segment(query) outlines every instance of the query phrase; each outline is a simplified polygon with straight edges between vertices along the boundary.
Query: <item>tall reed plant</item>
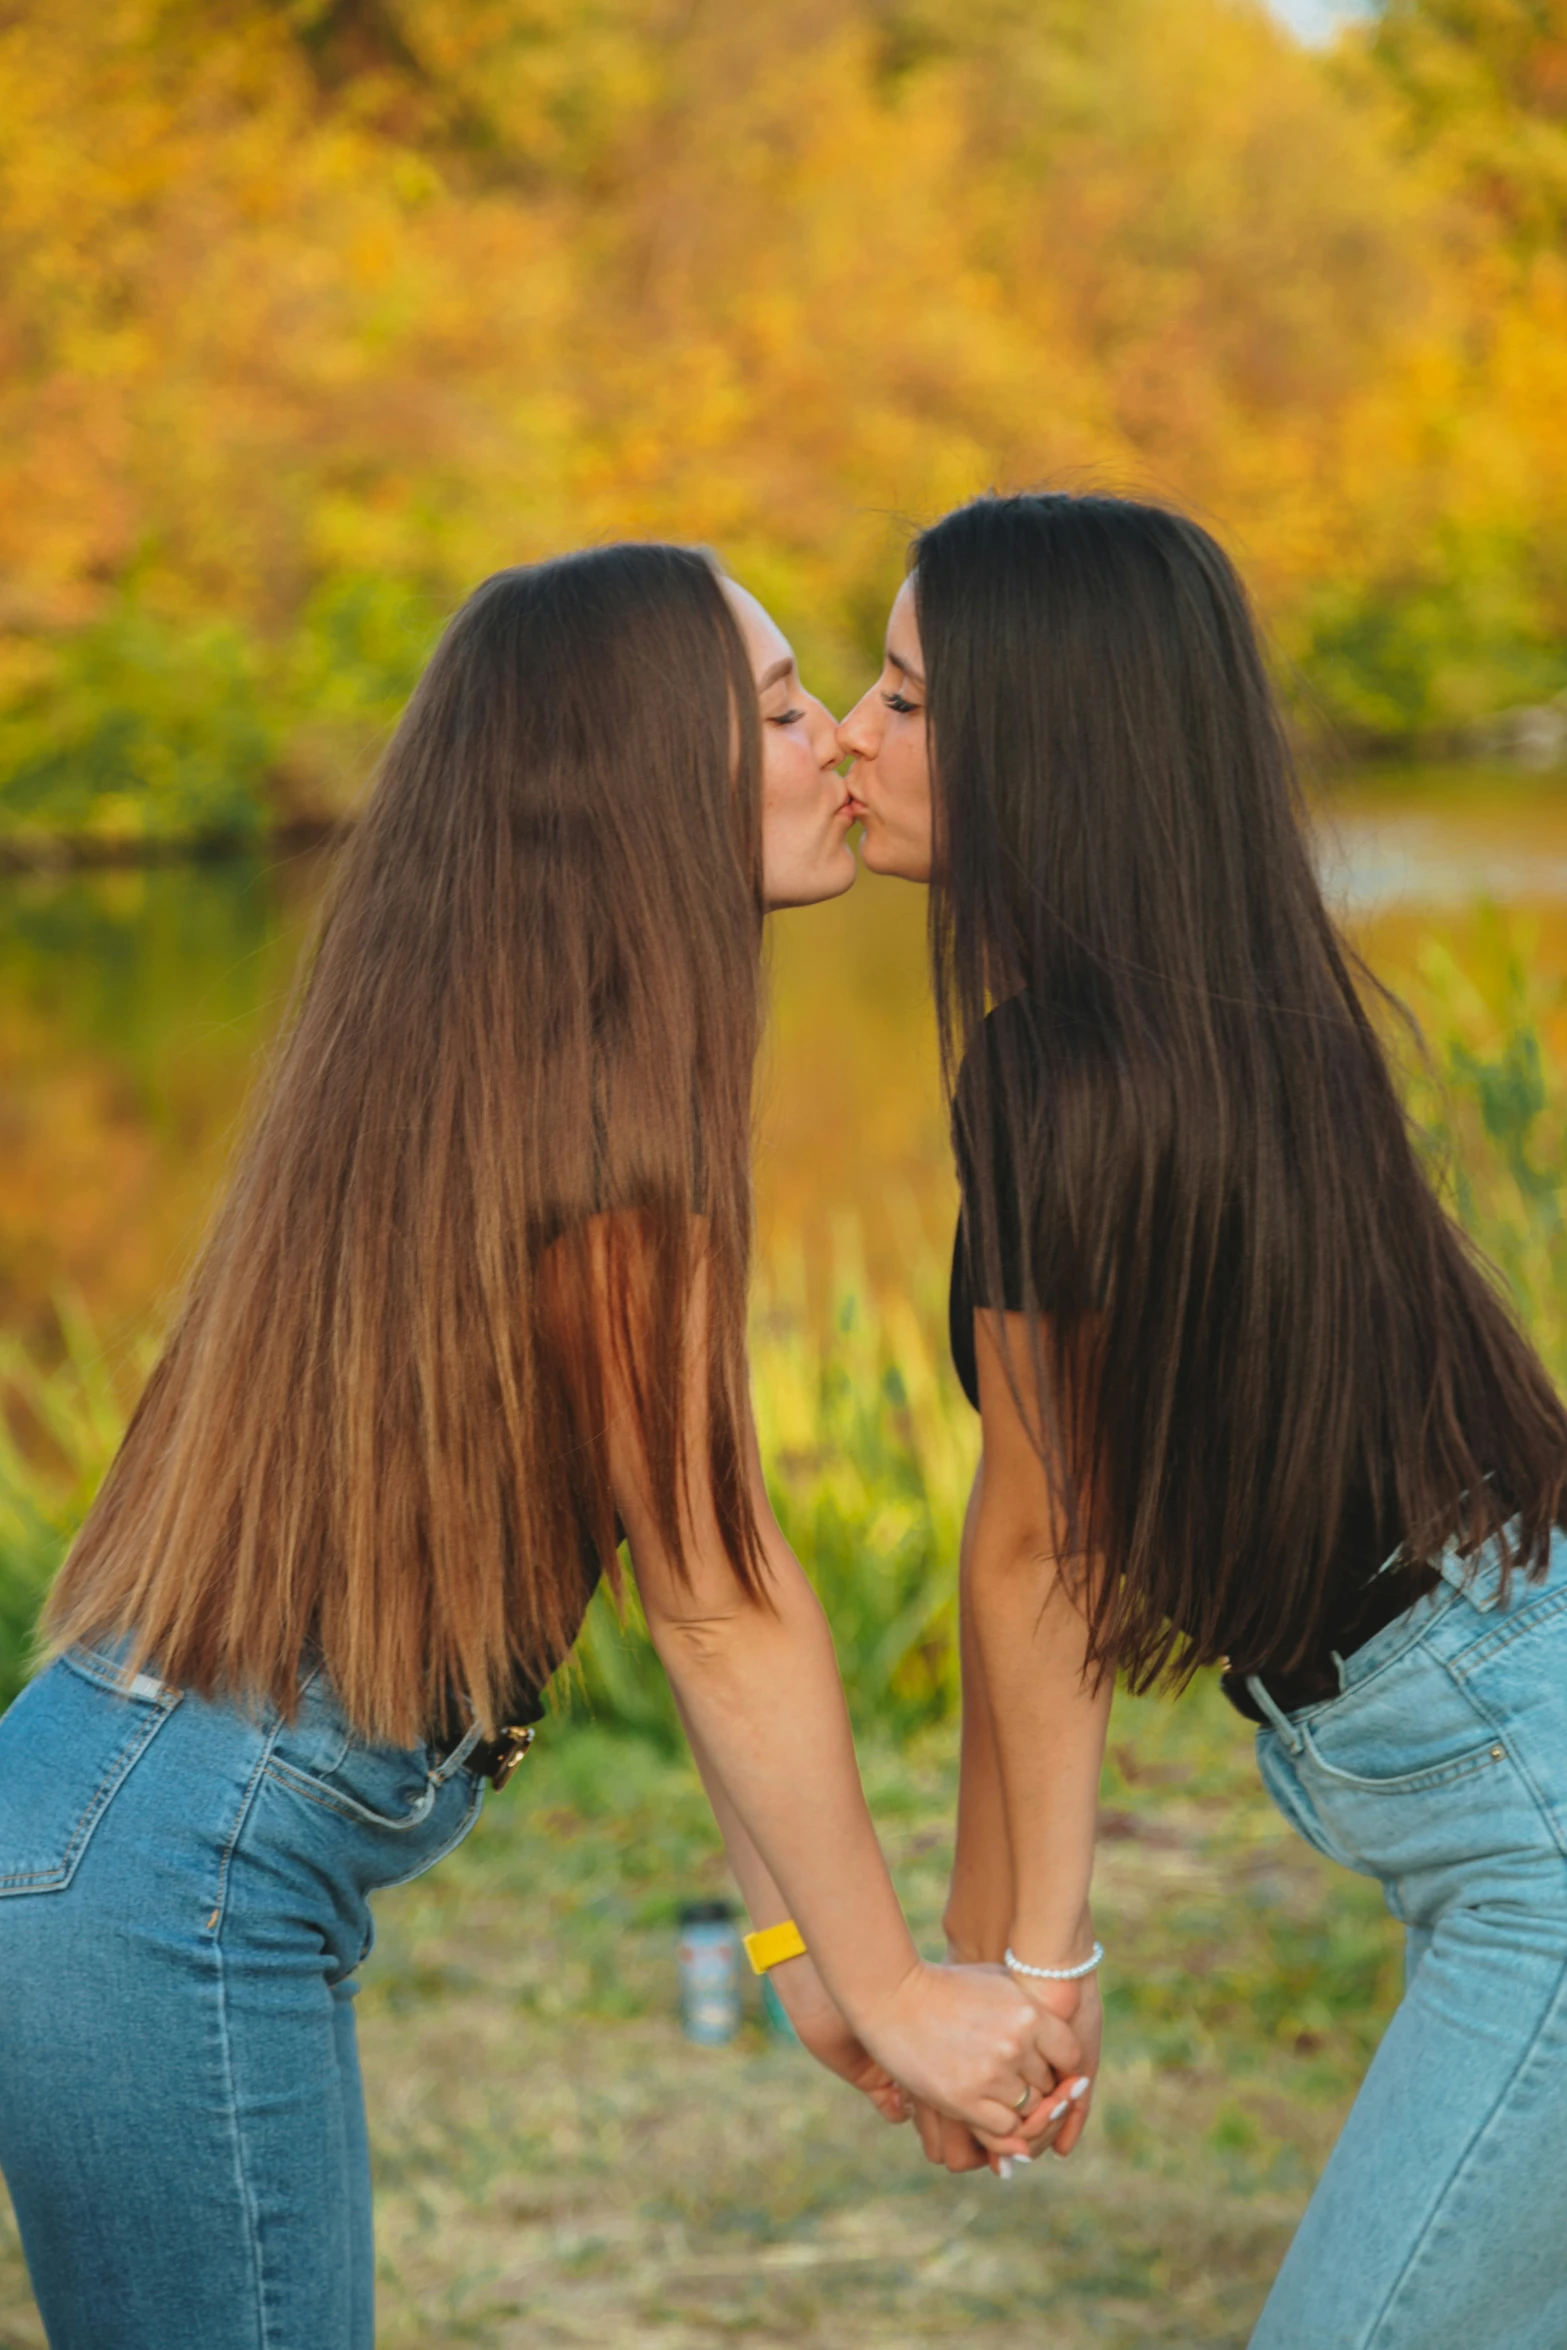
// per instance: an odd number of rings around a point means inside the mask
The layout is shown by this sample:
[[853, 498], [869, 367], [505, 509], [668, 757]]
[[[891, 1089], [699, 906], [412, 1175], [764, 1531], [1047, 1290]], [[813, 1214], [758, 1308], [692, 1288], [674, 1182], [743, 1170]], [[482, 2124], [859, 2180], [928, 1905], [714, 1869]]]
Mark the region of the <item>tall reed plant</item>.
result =
[[[839, 1215], [825, 1267], [785, 1244], [758, 1268], [752, 1315], [753, 1379], [762, 1452], [779, 1521], [822, 1595], [858, 1731], [896, 1740], [957, 1710], [955, 1564], [979, 1430], [953, 1376], [945, 1336], [946, 1242], [928, 1234], [911, 1200], [882, 1203], [878, 1256], [897, 1255], [898, 1280], [877, 1286], [867, 1276], [860, 1214]], [[1562, 1175], [1567, 1159], [1567, 990], [1540, 977], [1527, 923], [1486, 920], [1460, 960], [1446, 943], [1429, 940], [1397, 982], [1421, 1023], [1422, 1047], [1393, 1031], [1411, 1103], [1437, 1178], [1529, 1324], [1556, 1379], [1567, 1387], [1567, 1240]], [[151, 1361], [147, 1344], [111, 1363], [79, 1303], [60, 1306], [58, 1344], [49, 1356], [0, 1335], [0, 1701], [8, 1701], [28, 1673], [32, 1628], [48, 1581], [118, 1442], [126, 1403]], [[589, 1716], [666, 1750], [681, 1742], [667, 1687], [632, 1596], [622, 1622], [602, 1591], [552, 1698], [568, 1717]]]
[[0, 1708], [11, 1701], [31, 1671], [35, 1626], [45, 1591], [120, 1441], [128, 1404], [150, 1369], [154, 1350], [149, 1340], [134, 1341], [117, 1364], [109, 1355], [80, 1300], [67, 1296], [56, 1301], [58, 1344], [49, 1360], [11, 1334], [0, 1333]]

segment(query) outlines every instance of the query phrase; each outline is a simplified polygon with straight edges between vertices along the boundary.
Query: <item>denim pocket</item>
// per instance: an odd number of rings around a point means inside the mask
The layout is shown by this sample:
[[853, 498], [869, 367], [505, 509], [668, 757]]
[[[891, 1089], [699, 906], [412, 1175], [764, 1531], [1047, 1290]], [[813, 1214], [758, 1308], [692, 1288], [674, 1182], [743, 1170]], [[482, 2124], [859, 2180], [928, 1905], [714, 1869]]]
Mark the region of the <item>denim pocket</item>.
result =
[[1332, 1840], [1307, 1797], [1295, 1767], [1295, 1761], [1276, 1731], [1265, 1727], [1256, 1733], [1256, 1758], [1263, 1785], [1285, 1820], [1309, 1843], [1330, 1860], [1349, 1866], [1356, 1865]]
[[1451, 1677], [1480, 1716], [1492, 1725], [1531, 1789], [1561, 1854], [1567, 1855], [1567, 1590], [1523, 1593], [1511, 1609], [1447, 1658]]
[[1296, 1723], [1311, 1767], [1328, 1782], [1382, 1796], [1425, 1795], [1494, 1767], [1506, 1759], [1505, 1749], [1492, 1737], [1414, 1770], [1355, 1771], [1331, 1760], [1323, 1753], [1308, 1724]]
[[1518, 1763], [1510, 1730], [1502, 1730], [1455, 1678], [1439, 1648], [1452, 1611], [1372, 1674], [1351, 1684], [1340, 1697], [1290, 1716], [1288, 1772], [1326, 1841], [1348, 1865], [1384, 1879], [1401, 1914], [1415, 1921], [1459, 1887], [1488, 1886], [1501, 1898], [1547, 1863], [1550, 1849], [1545, 1822]]
[[181, 1693], [144, 1674], [125, 1681], [113, 1660], [75, 1651], [57, 1660], [19, 1695], [0, 1723], [0, 1896], [60, 1891], [69, 1885], [97, 1826], [132, 1769], [180, 1700]]
[[428, 1749], [379, 1746], [344, 1736], [334, 1766], [328, 1769], [306, 1767], [303, 1753], [296, 1761], [294, 1738], [285, 1730], [274, 1744], [266, 1775], [278, 1785], [349, 1820], [397, 1832], [415, 1830], [429, 1818], [445, 1781], [432, 1770]]

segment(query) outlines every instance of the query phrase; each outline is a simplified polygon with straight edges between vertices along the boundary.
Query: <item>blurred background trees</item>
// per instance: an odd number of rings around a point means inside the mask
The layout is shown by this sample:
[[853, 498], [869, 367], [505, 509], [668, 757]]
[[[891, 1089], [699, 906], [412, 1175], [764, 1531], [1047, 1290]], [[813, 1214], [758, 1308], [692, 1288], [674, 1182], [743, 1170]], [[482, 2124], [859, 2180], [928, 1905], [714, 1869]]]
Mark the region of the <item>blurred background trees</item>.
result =
[[[909, 528], [986, 484], [1107, 483], [1178, 499], [1221, 531], [1258, 592], [1302, 729], [1342, 743], [1359, 776], [1320, 810], [1323, 867], [1356, 943], [1419, 1015], [1431, 1053], [1402, 1071], [1421, 1140], [1560, 1379], [1567, 1366], [1567, 793], [1539, 780], [1405, 763], [1503, 741], [1494, 713], [1535, 709], [1534, 744], [1567, 751], [1567, 0], [1387, 0], [1321, 52], [1301, 47], [1256, 0], [91, 0], [8, 0], [0, 36], [0, 1703], [27, 1673], [36, 1605], [114, 1447], [225, 1168], [331, 859], [312, 851], [55, 873], [60, 838], [240, 842], [347, 806], [445, 614], [489, 568], [624, 531], [705, 539], [780, 612], [817, 687], [841, 702], [866, 682]], [[369, 2008], [387, 2339], [436, 2350], [512, 2322], [619, 2344], [785, 2321], [808, 2346], [1040, 2331], [1060, 2345], [1240, 2340], [1396, 1993], [1397, 1942], [1370, 1889], [1290, 1850], [1249, 1774], [1248, 1738], [1209, 1685], [1173, 1709], [1118, 1697], [1101, 1871], [1118, 2079], [1041, 2272], [1038, 2211], [914, 2173], [757, 2051], [715, 2091], [667, 2021], [673, 1909], [724, 1880], [651, 1651], [598, 1609], [564, 1702], [597, 1726], [557, 1735], [449, 1874], [388, 1904]], [[944, 1279], [956, 1200], [926, 992], [922, 894], [866, 875], [848, 899], [770, 924], [771, 1019], [760, 1085], [753, 1366], [773, 1499], [828, 1604], [879, 1813], [919, 1933], [937, 1935], [955, 1762], [952, 1561], [977, 1431], [946, 1361]], [[37, 2338], [0, 2191], [0, 2342]]]
[[1263, 603], [1304, 718], [1360, 748], [1451, 747], [1489, 713], [1567, 688], [1567, 7], [1562, 0], [1394, 0], [1324, 53], [1304, 49], [1251, 0], [432, 0], [19, 0], [0, 35], [0, 783], [7, 829], [231, 833], [342, 807], [448, 609], [489, 568], [609, 534], [705, 539], [781, 613], [819, 687], [841, 698], [865, 671], [909, 523], [989, 484], [1100, 482], [1174, 497], [1234, 545]]

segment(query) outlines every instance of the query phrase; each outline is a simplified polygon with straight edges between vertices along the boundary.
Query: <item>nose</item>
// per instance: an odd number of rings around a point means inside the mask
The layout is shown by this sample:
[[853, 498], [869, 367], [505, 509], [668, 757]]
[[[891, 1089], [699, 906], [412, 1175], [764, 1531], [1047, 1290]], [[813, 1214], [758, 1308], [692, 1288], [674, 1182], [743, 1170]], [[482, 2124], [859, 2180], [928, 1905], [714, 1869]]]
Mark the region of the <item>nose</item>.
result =
[[837, 741], [841, 755], [874, 760], [879, 748], [880, 732], [874, 687], [866, 692], [837, 728]]
[[807, 693], [803, 695], [808, 711], [808, 738], [819, 766], [825, 771], [836, 766], [842, 756], [838, 743], [837, 724], [828, 708], [816, 697]]

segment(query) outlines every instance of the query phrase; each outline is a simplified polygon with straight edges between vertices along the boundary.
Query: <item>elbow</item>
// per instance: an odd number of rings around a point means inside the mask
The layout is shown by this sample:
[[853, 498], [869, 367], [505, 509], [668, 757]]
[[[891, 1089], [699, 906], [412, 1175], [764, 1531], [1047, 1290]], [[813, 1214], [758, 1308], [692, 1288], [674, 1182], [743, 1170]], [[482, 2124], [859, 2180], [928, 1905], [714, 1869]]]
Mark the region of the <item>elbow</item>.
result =
[[666, 1672], [676, 1682], [694, 1674], [707, 1674], [723, 1667], [743, 1643], [738, 1610], [689, 1618], [664, 1617], [649, 1622], [651, 1642]]
[[1057, 1578], [1061, 1565], [1058, 1528], [1031, 1516], [981, 1512], [967, 1562], [975, 1581], [1015, 1582], [1025, 1581], [1032, 1585]]
[[755, 1686], [759, 1678], [788, 1680], [796, 1671], [809, 1671], [822, 1651], [832, 1657], [831, 1639], [820, 1606], [802, 1579], [802, 1588], [753, 1600], [740, 1593], [720, 1608], [689, 1613], [663, 1613], [649, 1619], [650, 1638], [664, 1670], [677, 1688], [745, 1681]]

